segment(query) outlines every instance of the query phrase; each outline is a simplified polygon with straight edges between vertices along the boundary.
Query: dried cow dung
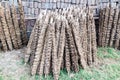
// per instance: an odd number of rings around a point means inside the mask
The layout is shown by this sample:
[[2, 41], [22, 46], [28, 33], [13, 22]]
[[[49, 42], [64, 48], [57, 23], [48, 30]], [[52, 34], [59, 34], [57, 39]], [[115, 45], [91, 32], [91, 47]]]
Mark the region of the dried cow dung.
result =
[[66, 68], [68, 73], [70, 73], [70, 71], [78, 72], [80, 69], [80, 67], [85, 69], [87, 67], [91, 65], [96, 62], [96, 55], [97, 51], [96, 44], [96, 38], [95, 25], [93, 16], [93, 12], [91, 8], [84, 8], [84, 9], [76, 7], [69, 7], [71, 8], [63, 9], [64, 10], [59, 9], [54, 11], [49, 11], [45, 10], [41, 11], [41, 12], [32, 31], [29, 42], [28, 43], [25, 56], [25, 62], [26, 62], [30, 63], [31, 69], [31, 74], [34, 75], [36, 74], [48, 76], [52, 71], [53, 77], [54, 75], [54, 80], [58, 80], [59, 78], [60, 70], [64, 68]]
[[28, 40], [27, 36], [27, 32], [25, 22], [24, 9], [23, 11], [22, 1], [21, 0], [17, 0], [18, 2], [18, 6], [19, 4], [18, 9], [20, 16], [20, 27], [21, 31], [22, 39], [23, 44], [26, 45]]
[[9, 6], [6, 7], [6, 12], [4, 13], [7, 13], [6, 18], [7, 25], [9, 29], [10, 34], [13, 45], [15, 49], [18, 49], [17, 37], [15, 31], [14, 25], [13, 24], [11, 15]]
[[4, 9], [1, 5], [0, 8], [0, 20], [1, 18], [0, 22], [1, 20], [1, 25], [3, 28], [4, 34], [6, 35], [4, 35], [7, 43], [9, 51], [10, 50], [14, 49], [13, 48], [10, 35], [8, 26], [7, 25], [4, 12]]
[[[23, 44], [27, 44], [27, 36], [25, 24], [24, 18], [24, 14], [22, 9], [21, 7], [21, 3], [19, 0], [19, 5], [20, 11], [19, 11], [20, 13], [18, 14], [21, 14], [20, 22], [21, 22], [23, 28], [22, 29], [19, 27], [17, 13], [16, 8], [13, 3], [12, 5], [7, 4], [5, 5], [5, 9], [4, 7], [0, 5], [0, 33], [1, 31], [0, 36], [0, 44], [1, 42], [0, 46], [1, 50], [6, 51], [10, 50], [17, 49], [21, 48], [23, 45]], [[22, 39], [24, 36], [24, 40]]]
[[120, 23], [119, 25], [120, 19], [120, 8], [119, 10], [118, 6], [114, 7], [115, 8], [111, 7], [108, 6], [108, 7], [101, 9], [100, 12], [99, 27], [99, 43], [98, 41], [99, 45], [99, 46], [104, 47], [113, 47], [119, 49], [120, 45], [119, 43], [120, 39], [120, 34], [119, 36], [120, 31], [119, 26], [120, 28]]
[[7, 51], [8, 49], [5, 37], [4, 31], [2, 25], [1, 21], [0, 23], [0, 38], [2, 45], [2, 50]]

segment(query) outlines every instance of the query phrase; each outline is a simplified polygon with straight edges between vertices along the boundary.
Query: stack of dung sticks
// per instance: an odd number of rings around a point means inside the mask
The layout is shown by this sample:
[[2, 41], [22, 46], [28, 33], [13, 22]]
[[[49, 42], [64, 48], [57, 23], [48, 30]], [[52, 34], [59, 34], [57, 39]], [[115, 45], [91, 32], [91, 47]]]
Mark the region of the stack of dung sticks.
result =
[[57, 9], [52, 11], [42, 10], [38, 18], [31, 34], [30, 39], [27, 46], [25, 57], [25, 62], [27, 62], [30, 64], [31, 68], [31, 75], [33, 75], [37, 74], [46, 76], [52, 73], [54, 77], [54, 80], [58, 80], [60, 71], [63, 68], [67, 70], [67, 71], [69, 75], [70, 71], [78, 72], [80, 69], [81, 68], [85, 69], [87, 67], [92, 65], [96, 63], [96, 54], [97, 50], [96, 45], [96, 36], [94, 20], [93, 15], [93, 10], [89, 8], [79, 8], [75, 6], [65, 9]]
[[5, 8], [0, 5], [0, 34], [1, 50], [6, 51], [10, 50], [17, 49], [21, 48], [23, 45], [27, 44], [27, 36], [25, 24], [24, 18], [24, 14], [22, 10], [22, 9], [21, 5], [22, 7], [20, 0], [18, 1], [20, 8], [19, 7], [20, 17], [21, 15], [20, 20], [20, 25], [19, 27], [18, 20], [16, 12], [16, 9], [14, 5], [8, 6], [10, 5], [6, 5]]
[[104, 47], [113, 47], [117, 49], [120, 49], [120, 10], [117, 6], [113, 8], [111, 7], [107, 7], [100, 10], [100, 14], [99, 25], [99, 41], [98, 42], [99, 46]]

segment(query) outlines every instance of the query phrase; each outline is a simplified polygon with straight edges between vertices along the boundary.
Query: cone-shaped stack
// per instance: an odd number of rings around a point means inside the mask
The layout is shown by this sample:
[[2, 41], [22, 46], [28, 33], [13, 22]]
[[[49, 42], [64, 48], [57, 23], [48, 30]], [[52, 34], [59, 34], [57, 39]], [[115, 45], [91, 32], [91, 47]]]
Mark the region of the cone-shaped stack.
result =
[[61, 10], [61, 9], [53, 11], [41, 11], [41, 12], [38, 18], [31, 34], [30, 39], [28, 43], [26, 52], [25, 57], [25, 62], [29, 62], [31, 67], [31, 74], [34, 75], [34, 74], [45, 75], [45, 76], [52, 72], [54, 77], [54, 80], [58, 80], [61, 68], [66, 68], [68, 73], [71, 71], [73, 71], [77, 72], [81, 69], [78, 67], [85, 68], [91, 65], [96, 62], [96, 54], [97, 50], [96, 45], [96, 37], [95, 26], [94, 22], [93, 13], [92, 9], [86, 8], [71, 7], [66, 9]]

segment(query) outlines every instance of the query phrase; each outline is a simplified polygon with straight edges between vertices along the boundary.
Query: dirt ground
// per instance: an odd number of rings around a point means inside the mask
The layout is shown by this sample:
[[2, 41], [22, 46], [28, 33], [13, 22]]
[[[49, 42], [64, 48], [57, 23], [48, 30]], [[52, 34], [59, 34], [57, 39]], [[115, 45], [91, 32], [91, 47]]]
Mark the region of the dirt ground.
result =
[[[28, 74], [30, 75], [30, 69], [29, 65], [25, 64], [24, 63], [24, 56], [23, 49], [19, 50], [15, 50], [10, 52], [4, 52], [6, 53], [1, 52], [0, 55], [0, 80], [30, 80]], [[26, 79], [26, 77], [27, 75], [28, 77], [27, 78], [29, 79]], [[31, 80], [33, 80], [32, 78]]]

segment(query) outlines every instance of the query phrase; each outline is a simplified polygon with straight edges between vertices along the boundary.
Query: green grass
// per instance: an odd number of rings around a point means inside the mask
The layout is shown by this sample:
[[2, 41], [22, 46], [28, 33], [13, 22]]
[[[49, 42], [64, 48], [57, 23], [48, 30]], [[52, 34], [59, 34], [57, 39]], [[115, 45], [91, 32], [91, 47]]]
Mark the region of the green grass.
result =
[[4, 77], [0, 75], [0, 80], [5, 80], [2, 78]]
[[20, 61], [16, 62], [17, 65], [24, 65], [25, 63], [23, 57]]
[[120, 51], [116, 50], [112, 48], [98, 48], [98, 52], [97, 55], [98, 57], [103, 59], [104, 58], [112, 58], [113, 59], [120, 58]]

